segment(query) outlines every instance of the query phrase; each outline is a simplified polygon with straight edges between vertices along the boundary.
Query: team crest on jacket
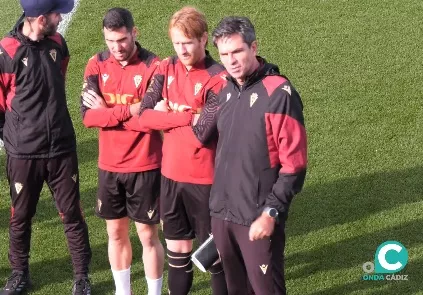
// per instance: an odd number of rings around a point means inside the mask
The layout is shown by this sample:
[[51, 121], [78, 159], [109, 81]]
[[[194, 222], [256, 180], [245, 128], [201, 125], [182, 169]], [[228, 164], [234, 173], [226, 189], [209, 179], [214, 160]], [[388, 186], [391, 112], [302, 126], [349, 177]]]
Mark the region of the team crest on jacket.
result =
[[226, 101], [228, 101], [231, 97], [231, 93], [227, 93]]
[[50, 53], [49, 51], [51, 58], [52, 56], [53, 61], [56, 62], [57, 54], [57, 53], [56, 49], [52, 49], [51, 51], [50, 49]]
[[171, 83], [173, 82], [174, 78], [173, 76], [169, 76], [167, 82], [167, 88], [169, 88]]
[[256, 93], [252, 93], [250, 97], [250, 107], [254, 106], [253, 105], [256, 101], [258, 97], [258, 94]]
[[23, 64], [26, 66], [28, 65], [28, 57], [26, 57], [22, 59]]
[[104, 87], [106, 83], [109, 78], [109, 75], [107, 74], [102, 74], [102, 78], [103, 84]]
[[195, 86], [194, 91], [194, 95], [197, 95], [201, 89], [203, 85], [200, 83], [196, 83]]
[[135, 75], [134, 77], [134, 81], [136, 88], [138, 88], [142, 81], [142, 76], [140, 75]]
[[286, 91], [290, 96], [291, 94], [291, 90], [290, 86], [286, 85], [282, 88], [285, 92]]

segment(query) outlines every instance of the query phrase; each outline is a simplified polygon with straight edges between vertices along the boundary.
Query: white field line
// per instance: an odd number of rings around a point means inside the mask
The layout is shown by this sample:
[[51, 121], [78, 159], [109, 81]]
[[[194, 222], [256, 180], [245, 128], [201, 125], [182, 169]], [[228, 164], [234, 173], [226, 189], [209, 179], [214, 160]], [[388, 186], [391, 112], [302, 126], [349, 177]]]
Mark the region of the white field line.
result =
[[73, 10], [69, 13], [64, 15], [62, 15], [62, 20], [59, 25], [58, 30], [58, 32], [64, 36], [72, 18], [78, 7], [80, 2], [80, 0], [75, 0], [74, 6]]

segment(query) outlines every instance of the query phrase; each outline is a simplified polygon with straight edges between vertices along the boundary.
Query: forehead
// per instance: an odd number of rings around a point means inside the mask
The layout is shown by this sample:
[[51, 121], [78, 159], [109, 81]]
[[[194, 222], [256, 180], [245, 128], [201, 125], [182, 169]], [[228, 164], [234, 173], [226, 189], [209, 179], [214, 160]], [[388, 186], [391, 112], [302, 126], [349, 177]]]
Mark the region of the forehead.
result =
[[105, 39], [113, 41], [114, 40], [119, 40], [128, 36], [130, 33], [127, 29], [126, 27], [121, 27], [123, 28], [115, 29], [111, 30], [106, 28], [103, 28]]
[[170, 29], [170, 36], [173, 43], [183, 43], [199, 41], [195, 38], [190, 38], [185, 35], [183, 31], [175, 27], [174, 27]]
[[243, 40], [241, 35], [237, 34], [233, 34], [233, 35], [222, 37], [218, 39], [216, 43], [219, 53], [227, 52], [231, 52], [239, 49], [248, 47], [248, 46]]

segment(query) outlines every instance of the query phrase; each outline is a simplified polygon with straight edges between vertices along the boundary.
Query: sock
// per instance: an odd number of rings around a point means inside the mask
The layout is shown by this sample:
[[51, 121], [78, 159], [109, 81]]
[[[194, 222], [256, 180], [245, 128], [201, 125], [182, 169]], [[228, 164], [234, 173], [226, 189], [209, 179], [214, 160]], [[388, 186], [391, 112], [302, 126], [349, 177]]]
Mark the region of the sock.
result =
[[191, 288], [193, 280], [193, 270], [191, 258], [191, 252], [185, 253], [177, 253], [167, 250], [168, 262], [168, 287], [171, 295], [187, 295]]
[[115, 284], [116, 291], [116, 295], [131, 295], [130, 274], [130, 266], [128, 269], [124, 270], [113, 270], [112, 268], [112, 272]]
[[147, 277], [146, 278], [146, 279], [148, 287], [148, 295], [161, 295], [161, 293], [163, 277], [161, 277], [158, 279], [151, 279]]
[[210, 267], [209, 271], [211, 274], [212, 295], [227, 295], [228, 293], [226, 281], [225, 276], [222, 265], [220, 262]]

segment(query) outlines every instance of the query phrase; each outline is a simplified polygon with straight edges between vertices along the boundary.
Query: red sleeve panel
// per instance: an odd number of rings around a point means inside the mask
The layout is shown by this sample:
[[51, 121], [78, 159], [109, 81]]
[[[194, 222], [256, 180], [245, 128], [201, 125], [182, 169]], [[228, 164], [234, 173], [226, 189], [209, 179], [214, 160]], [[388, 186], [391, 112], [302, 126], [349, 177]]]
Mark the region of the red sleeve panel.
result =
[[302, 103], [299, 95], [287, 80], [281, 77], [270, 76], [266, 78], [263, 82], [270, 96], [269, 107], [268, 111], [265, 115], [266, 131], [271, 167], [276, 167], [281, 166], [278, 179], [274, 185], [271, 193], [266, 200], [266, 206], [274, 207], [281, 211], [286, 211], [292, 199], [302, 188], [305, 178], [307, 162], [307, 140], [302, 109], [303, 109]]
[[12, 38], [5, 38], [0, 41], [0, 139], [4, 138], [3, 137], [3, 129], [5, 122], [5, 112], [11, 110], [11, 101], [15, 95], [16, 89], [16, 82], [15, 84], [16, 77], [13, 72], [12, 65], [12, 59], [16, 52], [19, 45], [19, 42]]

